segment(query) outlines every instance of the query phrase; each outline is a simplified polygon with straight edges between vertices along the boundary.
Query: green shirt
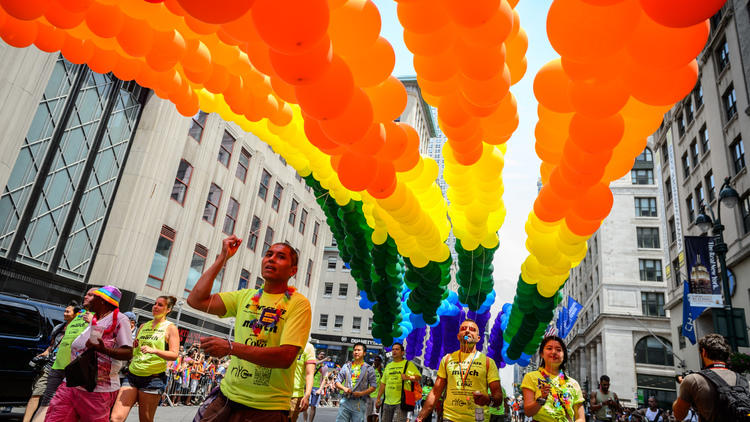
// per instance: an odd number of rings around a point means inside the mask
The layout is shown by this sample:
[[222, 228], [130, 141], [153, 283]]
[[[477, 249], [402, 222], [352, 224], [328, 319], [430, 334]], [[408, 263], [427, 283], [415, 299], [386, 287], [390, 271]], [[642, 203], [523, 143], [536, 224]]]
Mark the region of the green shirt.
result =
[[499, 374], [495, 362], [480, 352], [466, 353], [457, 351], [444, 357], [441, 361], [438, 371], [438, 377], [446, 379], [446, 397], [444, 403], [444, 418], [456, 422], [475, 422], [475, 405], [473, 399], [473, 391], [488, 391], [489, 384], [499, 380]]
[[[306, 346], [311, 324], [311, 311], [310, 304], [306, 297], [296, 292], [287, 300], [284, 293], [276, 294], [263, 293], [257, 307], [251, 300], [258, 290], [252, 289], [218, 293], [228, 311], [224, 317], [235, 317], [234, 341], [257, 347], [278, 347], [284, 345], [290, 345], [302, 348]], [[221, 385], [221, 390], [226, 397], [238, 403], [261, 410], [289, 410], [289, 401], [292, 396], [296, 364], [292, 364], [287, 368], [267, 368], [233, 356]], [[256, 335], [252, 325], [256, 321], [264, 325]], [[277, 312], [281, 313], [275, 326], [270, 325], [275, 319]]]
[[152, 353], [142, 353], [140, 347], [143, 346], [148, 346], [161, 351], [166, 350], [166, 337], [167, 329], [172, 323], [164, 319], [154, 328], [153, 321], [149, 321], [141, 326], [137, 335], [137, 347], [134, 347], [132, 360], [128, 367], [128, 371], [137, 376], [148, 376], [158, 374], [166, 371], [167, 365], [166, 360]]
[[378, 391], [381, 378], [381, 374], [383, 371], [382, 366], [380, 370], [373, 368], [375, 372], [376, 380], [376, 386], [378, 386], [370, 395], [370, 397], [375, 398], [377, 398]]
[[294, 381], [294, 388], [292, 397], [303, 397], [305, 392], [306, 370], [306, 365], [312, 363], [313, 365], [316, 361], [315, 356], [315, 348], [309, 343], [307, 343], [302, 351], [301, 350], [297, 357]]
[[421, 374], [417, 368], [412, 362], [403, 359], [399, 362], [391, 362], [385, 367], [383, 375], [380, 382], [385, 385], [385, 404], [392, 405], [400, 404], [401, 400], [402, 386], [402, 381], [401, 376], [404, 372], [405, 364], [410, 363], [405, 374], [412, 376]]
[[[505, 404], [504, 406], [505, 401], [506, 393], [503, 387], [501, 386], [503, 397], [503, 404], [502, 404], [498, 407], [487, 406], [485, 409], [487, 415], [504, 415], [505, 413]], [[488, 393], [491, 397], [491, 391], [488, 387]]]
[[[549, 395], [545, 404], [533, 418], [540, 422], [549, 422], [566, 421], [570, 418], [575, 418], [575, 406], [584, 402], [583, 396], [579, 385], [575, 380], [566, 376], [561, 383], [558, 378], [551, 379], [552, 389], [564, 397], [569, 397], [570, 404], [556, 407], [552, 394]], [[541, 392], [538, 387], [540, 378], [545, 383], [545, 378], [540, 371], [533, 371], [524, 376], [521, 386], [522, 389], [528, 389], [534, 392], [535, 399], [541, 397]]]
[[320, 388], [321, 385], [321, 381], [322, 377], [326, 374], [327, 370], [327, 366], [323, 363], [318, 363], [320, 364], [316, 364], [316, 368], [314, 374], [313, 388]]
[[65, 333], [59, 344], [55, 361], [51, 369], [63, 369], [71, 362], [71, 345], [73, 342], [90, 324], [83, 319], [85, 312], [82, 312], [75, 316], [74, 319], [69, 322], [65, 330]]

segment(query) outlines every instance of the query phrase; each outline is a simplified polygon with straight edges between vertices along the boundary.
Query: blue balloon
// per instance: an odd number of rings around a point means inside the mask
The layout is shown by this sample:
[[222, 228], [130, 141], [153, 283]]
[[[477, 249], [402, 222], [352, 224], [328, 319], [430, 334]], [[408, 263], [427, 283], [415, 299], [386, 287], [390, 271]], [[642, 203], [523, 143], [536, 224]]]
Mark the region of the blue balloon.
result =
[[458, 294], [454, 291], [449, 291], [449, 294], [447, 299], [446, 299], [449, 303], [458, 305], [457, 304], [459, 303], [458, 297]]
[[505, 303], [502, 307], [502, 311], [507, 314], [509, 314], [510, 313], [512, 308], [512, 304], [510, 303]]
[[363, 309], [371, 309], [374, 304], [373, 302], [369, 301], [365, 292], [363, 290], [361, 293], [361, 297], [359, 303], [360, 308]]
[[426, 322], [424, 320], [422, 315], [420, 314], [411, 313], [409, 316], [409, 321], [415, 329], [418, 328], [422, 328], [426, 326]]

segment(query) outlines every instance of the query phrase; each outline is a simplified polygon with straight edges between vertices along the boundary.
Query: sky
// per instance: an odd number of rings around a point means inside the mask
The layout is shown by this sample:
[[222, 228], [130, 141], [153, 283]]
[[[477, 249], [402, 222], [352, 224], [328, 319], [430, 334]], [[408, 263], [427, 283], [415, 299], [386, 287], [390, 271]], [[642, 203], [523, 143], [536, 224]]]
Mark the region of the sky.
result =
[[[558, 57], [550, 45], [546, 35], [546, 15], [552, 0], [521, 0], [516, 8], [521, 18], [521, 25], [528, 34], [529, 42], [529, 49], [527, 53], [528, 69], [522, 80], [510, 89], [517, 99], [520, 125], [508, 143], [508, 148], [505, 158], [505, 166], [502, 175], [505, 187], [504, 200], [507, 211], [506, 219], [499, 233], [500, 245], [494, 260], [494, 275], [497, 298], [493, 311], [493, 316], [504, 303], [512, 303], [521, 265], [528, 255], [525, 245], [526, 237], [524, 226], [537, 194], [537, 185], [540, 161], [534, 150], [534, 128], [537, 121], [537, 104], [532, 88], [534, 75], [545, 63]], [[398, 77], [415, 75], [411, 55], [403, 42], [403, 30], [397, 18], [396, 7], [397, 3], [391, 0], [373, 0], [380, 10], [382, 23], [381, 35], [391, 43], [396, 54], [396, 64], [393, 74]], [[501, 372], [502, 385], [507, 389], [512, 385], [512, 372], [507, 369]]]

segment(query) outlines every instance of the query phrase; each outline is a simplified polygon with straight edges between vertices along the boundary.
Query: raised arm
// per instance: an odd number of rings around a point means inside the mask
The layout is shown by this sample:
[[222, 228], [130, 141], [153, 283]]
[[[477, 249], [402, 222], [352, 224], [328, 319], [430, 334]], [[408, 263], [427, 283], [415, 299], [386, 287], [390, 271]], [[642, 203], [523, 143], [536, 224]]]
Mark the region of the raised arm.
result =
[[211, 294], [214, 280], [225, 264], [237, 251], [243, 241], [235, 235], [231, 235], [223, 240], [222, 245], [222, 250], [214, 262], [200, 277], [187, 298], [188, 305], [197, 310], [219, 316], [224, 316], [227, 311], [225, 306], [218, 294]]

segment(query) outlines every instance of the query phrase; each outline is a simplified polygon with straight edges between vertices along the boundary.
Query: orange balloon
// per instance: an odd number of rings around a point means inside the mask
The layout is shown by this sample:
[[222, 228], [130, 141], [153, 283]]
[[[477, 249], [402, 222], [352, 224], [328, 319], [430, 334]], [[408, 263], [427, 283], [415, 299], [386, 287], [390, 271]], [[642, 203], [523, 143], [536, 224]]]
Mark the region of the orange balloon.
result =
[[[155, 72], [147, 66], [143, 66], [135, 77], [135, 81], [141, 86], [159, 90], [166, 94], [165, 97], [169, 98], [170, 94], [178, 90], [181, 82], [181, 78], [176, 71], [169, 71], [159, 74]], [[172, 81], [176, 78], [176, 82]]]
[[517, 83], [522, 79], [526, 72], [528, 65], [527, 57], [523, 57], [521, 61], [512, 61], [507, 63], [511, 77], [511, 85], [515, 85]]
[[256, 0], [251, 13], [253, 21], [260, 37], [267, 43], [270, 48], [289, 54], [298, 54], [314, 46], [319, 40], [325, 36], [329, 23], [329, 8], [326, 0]]
[[367, 133], [373, 122], [373, 115], [372, 106], [367, 96], [361, 88], [354, 88], [351, 100], [344, 110], [343, 113], [335, 118], [321, 121], [321, 128], [328, 137], [340, 144], [352, 144], [358, 141]]
[[167, 70], [172, 68], [181, 60], [185, 53], [186, 49], [186, 45], [185, 41], [179, 32], [173, 30], [168, 32], [154, 32], [153, 42], [151, 50], [146, 54], [145, 59], [146, 63], [153, 69], [158, 72]]
[[576, 202], [573, 208], [574, 213], [583, 219], [588, 220], [602, 220], [607, 217], [613, 205], [613, 196], [611, 191], [606, 184], [598, 183], [587, 190], [581, 201]]
[[465, 27], [476, 27], [486, 23], [490, 19], [500, 6], [501, 0], [478, 0], [467, 2], [460, 0], [444, 0], [443, 4], [447, 12], [454, 22]]
[[[49, 25], [38, 23], [37, 24], [38, 33], [34, 42], [34, 45], [42, 51], [50, 53], [59, 51], [62, 47], [64, 41], [65, 33], [61, 30]], [[3, 17], [0, 15], [0, 28], [2, 28]]]
[[464, 123], [458, 126], [451, 126], [446, 123], [442, 119], [438, 118], [438, 123], [441, 130], [446, 137], [456, 139], [458, 140], [481, 136], [482, 132], [480, 125], [480, 119], [472, 116]]
[[255, 103], [254, 98], [246, 94], [246, 89], [243, 78], [231, 75], [229, 79], [229, 84], [227, 88], [224, 92], [224, 99], [227, 104], [233, 113], [243, 115], [249, 112], [257, 113], [258, 119], [266, 116], [261, 114], [261, 110], [258, 110], [259, 105]]
[[403, 37], [405, 45], [413, 54], [423, 56], [433, 56], [444, 52], [448, 49], [452, 47], [456, 40], [457, 34], [453, 25], [449, 24], [441, 27], [434, 31], [425, 33], [416, 33], [405, 29]]
[[369, 48], [379, 37], [381, 26], [380, 14], [375, 4], [370, 0], [346, 1], [341, 7], [331, 9], [330, 22], [328, 33], [338, 54], [346, 57], [351, 54], [357, 54], [360, 50]]
[[508, 62], [520, 62], [525, 56], [528, 49], [528, 36], [526, 32], [523, 28], [520, 28], [518, 33], [513, 37], [509, 39], [505, 42], [506, 52]]
[[504, 46], [498, 46], [490, 47], [466, 44], [462, 41], [458, 41], [454, 46], [453, 53], [458, 61], [461, 74], [469, 78], [477, 80], [486, 80], [494, 77], [503, 72], [506, 56]]
[[559, 196], [573, 201], [578, 201], [579, 199], [585, 192], [575, 181], [571, 181], [566, 178], [559, 167], [553, 167], [549, 175], [548, 182], [544, 184], [547, 185]]
[[108, 50], [94, 49], [94, 50], [92, 57], [86, 62], [90, 68], [96, 73], [105, 74], [111, 72], [114, 68], [120, 56], [116, 52]]
[[512, 93], [508, 93], [501, 101], [497, 109], [490, 115], [480, 120], [481, 127], [482, 127], [484, 136], [483, 141], [489, 144], [497, 145], [505, 142], [516, 129], [519, 123], [517, 111], [517, 103]]
[[560, 113], [567, 113], [575, 110], [569, 96], [570, 80], [563, 71], [560, 59], [555, 59], [544, 65], [538, 72], [535, 78], [533, 86], [534, 92], [537, 99], [546, 109]]
[[427, 93], [437, 97], [441, 97], [456, 92], [458, 89], [458, 79], [457, 75], [444, 81], [431, 81], [426, 79], [421, 75], [417, 73], [417, 82], [423, 93]]
[[595, 233], [599, 228], [601, 224], [601, 220], [586, 220], [579, 217], [575, 213], [571, 213], [565, 216], [565, 223], [569, 230], [574, 234], [581, 236], [589, 236]]
[[127, 81], [132, 80], [137, 76], [140, 70], [143, 65], [141, 61], [132, 58], [126, 57], [120, 57], [115, 66], [113, 72], [117, 78], [123, 81]]
[[610, 80], [601, 80], [573, 81], [570, 86], [570, 98], [578, 113], [581, 113], [596, 117], [605, 117], [616, 113], [624, 107], [629, 97], [629, 93], [626, 87], [618, 77]]
[[396, 77], [390, 76], [383, 82], [376, 86], [365, 88], [365, 92], [369, 97], [373, 107], [373, 119], [377, 122], [386, 122], [394, 120], [400, 117], [407, 105], [408, 95], [402, 82]]
[[303, 112], [304, 126], [305, 134], [308, 140], [322, 152], [329, 155], [336, 155], [341, 154], [345, 151], [345, 147], [342, 146], [331, 140], [322, 130], [317, 120]]
[[483, 106], [477, 105], [468, 100], [467, 100], [466, 96], [462, 95], [458, 98], [461, 105], [470, 115], [481, 118], [490, 116], [495, 112], [499, 105], [500, 104], [496, 104], [487, 106]]
[[417, 33], [427, 33], [432, 32], [444, 26], [449, 23], [450, 19], [442, 7], [436, 7], [433, 1], [425, 0], [416, 0], [412, 1], [400, 1], [397, 5], [397, 14], [400, 22], [404, 29]]
[[598, 6], [589, 4], [581, 0], [556, 0], [551, 4], [547, 17], [547, 32], [549, 40], [553, 47], [561, 56], [581, 61], [588, 61], [611, 54], [623, 47], [632, 33], [640, 14], [640, 8], [637, 0], [628, 0], [607, 6]]
[[545, 185], [549, 183], [551, 171], [552, 172], [556, 166], [548, 163], [542, 162], [540, 166], [540, 177], [543, 185]]
[[281, 127], [286, 126], [292, 121], [293, 117], [293, 111], [289, 104], [284, 103], [279, 107], [278, 111], [272, 114], [269, 118], [270, 121], [277, 126]]
[[199, 101], [197, 95], [191, 89], [186, 89], [181, 97], [176, 98], [175, 104], [178, 112], [182, 115], [187, 117], [194, 116], [199, 110]]
[[132, 18], [125, 16], [124, 21], [123, 28], [116, 36], [118, 42], [124, 51], [131, 56], [138, 58], [146, 55], [151, 49], [154, 43], [154, 31], [146, 21]]
[[567, 142], [563, 152], [563, 156], [560, 161], [559, 166], [563, 176], [568, 180], [580, 187], [586, 187], [591, 186], [600, 181], [604, 173], [608, 160], [600, 161], [593, 161], [589, 163], [587, 167], [583, 168], [578, 165], [588, 157], [595, 159], [600, 157], [582, 152], [579, 156], [573, 156], [568, 153], [570, 142]]
[[448, 142], [454, 152], [460, 154], [466, 154], [470, 153], [477, 148], [482, 146], [481, 137], [477, 135], [466, 139], [459, 139], [449, 138]]
[[378, 161], [377, 166], [377, 171], [374, 180], [367, 186], [367, 192], [376, 199], [382, 199], [388, 197], [394, 193], [397, 185], [397, 181], [395, 169], [391, 163]]
[[235, 46], [239, 46], [243, 42], [237, 39], [222, 27], [216, 32], [217, 37], [224, 43], [228, 45]]
[[558, 164], [562, 157], [562, 146], [558, 149], [553, 146], [554, 145], [544, 144], [537, 142], [535, 145], [535, 150], [538, 157], [543, 161], [547, 163], [554, 164]]
[[200, 83], [207, 79], [210, 75], [211, 69], [211, 55], [209, 50], [206, 45], [197, 39], [188, 39], [186, 42], [186, 46], [185, 53], [181, 62], [185, 71], [193, 82]]
[[348, 152], [342, 156], [337, 170], [340, 181], [347, 189], [357, 192], [364, 190], [374, 181], [378, 168], [377, 162], [374, 157], [369, 156], [352, 152]]
[[221, 37], [228, 36], [238, 41], [238, 45], [253, 40], [260, 40], [254, 25], [251, 11], [248, 11], [237, 19], [220, 25], [220, 30], [216, 33]]
[[709, 35], [710, 27], [709, 22], [705, 21], [686, 28], [668, 28], [654, 21], [646, 15], [642, 15], [627, 46], [627, 51], [638, 65], [649, 67], [660, 67], [674, 69], [685, 65], [698, 56], [705, 46]]
[[386, 80], [391, 74], [395, 65], [395, 53], [389, 42], [381, 36], [376, 42], [369, 47], [365, 48], [344, 58], [351, 70], [356, 84], [361, 87], [369, 87], [377, 85]]
[[207, 23], [197, 19], [190, 15], [187, 14], [183, 16], [185, 26], [191, 31], [197, 34], [202, 35], [206, 35], [215, 33], [219, 29], [218, 25], [212, 24]]
[[68, 10], [75, 13], [80, 13], [86, 11], [93, 1], [94, 0], [57, 0], [58, 3]]
[[217, 65], [213, 65], [209, 78], [203, 82], [204, 87], [209, 91], [215, 94], [219, 94], [224, 92], [228, 88], [230, 80], [230, 75], [225, 68]]
[[610, 80], [615, 79], [624, 72], [623, 62], [628, 61], [626, 49], [621, 49], [616, 52], [606, 57], [597, 58], [587, 62], [576, 61], [564, 56], [561, 61], [565, 73], [574, 81], [578, 81], [591, 79]]
[[485, 80], [477, 80], [461, 75], [459, 77], [459, 85], [466, 100], [479, 107], [486, 107], [497, 106], [503, 98], [507, 96], [510, 86], [510, 73], [505, 66], [504, 71], [489, 79]]
[[371, 156], [375, 156], [382, 148], [385, 144], [386, 131], [382, 123], [375, 123], [370, 128], [362, 139], [348, 146], [350, 151], [352, 151]]
[[61, 50], [66, 59], [75, 64], [82, 64], [87, 63], [94, 53], [94, 44], [90, 41], [76, 39], [66, 34]]
[[55, 2], [52, 2], [46, 10], [44, 16], [51, 24], [61, 29], [72, 29], [79, 25], [83, 20], [85, 15], [82, 11], [77, 13], [69, 11]]
[[453, 155], [457, 162], [462, 165], [466, 166], [470, 166], [476, 163], [481, 157], [483, 150], [482, 143], [477, 143], [475, 148], [467, 152], [453, 151]]
[[296, 97], [295, 90], [294, 86], [283, 81], [280, 77], [276, 76], [272, 76], [270, 79], [272, 89], [280, 98], [286, 102], [295, 104], [298, 102]]
[[[397, 158], [393, 162], [394, 167], [397, 172], [404, 172], [414, 168], [420, 159], [419, 149], [420, 141], [419, 136], [415, 129], [405, 123], [397, 122], [397, 123], [406, 134], [406, 145], [402, 154]], [[389, 146], [387, 142], [385, 146]]]
[[275, 72], [270, 60], [270, 50], [267, 45], [258, 38], [258, 40], [249, 42], [245, 46], [246, 50], [245, 50], [253, 67], [255, 67], [260, 72], [269, 76], [275, 76]]
[[699, 71], [697, 63], [694, 59], [687, 65], [675, 70], [650, 69], [634, 68], [628, 73], [626, 82], [632, 93], [633, 97], [644, 103], [659, 106], [671, 105], [685, 97], [692, 90], [696, 83]]
[[330, 67], [314, 84], [297, 86], [295, 92], [301, 108], [312, 117], [321, 120], [333, 119], [339, 116], [344, 112], [352, 97], [354, 90], [354, 81], [351, 72], [342, 59], [334, 54]]
[[85, 22], [91, 32], [102, 38], [112, 38], [122, 31], [125, 19], [123, 14], [115, 4], [105, 4], [94, 2], [86, 12], [85, 17]]
[[183, 9], [195, 18], [201, 21], [211, 24], [219, 24], [229, 22], [237, 19], [245, 13], [252, 7], [254, 0], [223, 0], [207, 2], [203, 0], [178, 0]]
[[699, 23], [712, 17], [725, 4], [725, 0], [641, 0], [640, 5], [649, 16], [654, 20], [665, 26], [672, 27], [688, 27]]
[[437, 82], [446, 81], [458, 73], [459, 68], [452, 51], [447, 50], [440, 54], [432, 56], [414, 56], [413, 63], [417, 74], [427, 80]]
[[505, 41], [512, 32], [514, 23], [514, 13], [507, 1], [500, 1], [498, 7], [485, 23], [474, 27], [459, 26], [458, 30], [458, 34], [467, 44], [491, 46], [498, 46]]
[[269, 58], [276, 74], [284, 81], [292, 85], [306, 85], [314, 82], [321, 77], [330, 65], [333, 55], [331, 40], [327, 37], [323, 37], [315, 46], [299, 54], [290, 55], [279, 52], [273, 49], [269, 51]]
[[438, 118], [450, 126], [458, 127], [466, 123], [471, 117], [471, 116], [462, 106], [460, 102], [460, 94], [457, 93], [450, 96], [447, 96], [441, 100], [440, 106], [438, 109]]
[[631, 131], [644, 137], [654, 133], [662, 123], [664, 114], [671, 108], [671, 105], [663, 106], [654, 106], [645, 104], [632, 97], [631, 97], [619, 113], [627, 120], [626, 131]]
[[[10, 16], [19, 20], [29, 21], [34, 20], [42, 16], [45, 12], [50, 2], [46, 0], [0, 0], [0, 9], [2, 9]], [[56, 7], [58, 6], [53, 4], [52, 7]]]
[[377, 154], [378, 159], [385, 161], [392, 161], [401, 156], [405, 152], [408, 142], [407, 134], [403, 127], [397, 123], [390, 121], [386, 121], [382, 123], [385, 130], [385, 144]]
[[5, 20], [0, 22], [0, 35], [5, 42], [13, 47], [22, 48], [30, 46], [37, 37], [38, 31], [36, 21], [22, 21], [7, 15], [5, 15]]
[[606, 118], [593, 118], [582, 114], [576, 113], [573, 118], [570, 125], [570, 141], [574, 142], [582, 149], [587, 152], [596, 153], [606, 150], [611, 150], [620, 142], [623, 136], [625, 127], [623, 118], [618, 114], [613, 115]]
[[541, 220], [545, 222], [555, 222], [561, 220], [571, 205], [567, 199], [560, 196], [548, 185], [544, 185], [541, 189], [534, 203], [533, 208], [534, 214]]
[[537, 113], [539, 117], [539, 121], [544, 123], [551, 131], [567, 134], [571, 120], [575, 113], [559, 113], [548, 109], [541, 104], [538, 104]]

